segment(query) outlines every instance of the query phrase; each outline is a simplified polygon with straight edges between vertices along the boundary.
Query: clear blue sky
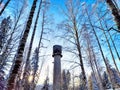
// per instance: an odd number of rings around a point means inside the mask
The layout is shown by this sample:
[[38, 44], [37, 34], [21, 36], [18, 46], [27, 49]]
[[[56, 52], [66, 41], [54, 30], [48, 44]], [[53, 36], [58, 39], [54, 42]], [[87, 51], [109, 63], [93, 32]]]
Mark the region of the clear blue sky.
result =
[[[57, 24], [61, 22], [64, 18], [64, 16], [60, 11], [61, 6], [64, 10], [65, 6], [65, 1], [68, 1], [66, 0], [50, 0], [51, 4], [49, 12], [51, 14], [53, 14], [53, 16], [55, 23], [53, 26], [52, 24], [52, 29], [54, 29], [56, 34], [58, 33], [56, 28], [56, 24]], [[52, 46], [55, 44], [59, 44], [64, 46], [64, 42], [63, 44], [62, 39], [61, 41], [57, 39], [56, 39], [53, 37], [52, 36], [52, 35], [55, 36], [52, 34], [48, 36], [51, 36], [50, 39], [51, 37], [51, 42], [49, 43], [46, 42], [45, 44], [48, 44], [49, 48], [48, 46], [47, 53], [46, 54], [50, 54], [51, 55], [46, 58], [46, 64], [45, 62], [46, 66], [43, 68], [44, 74], [43, 72], [43, 77], [42, 78], [46, 77], [45, 76], [47, 65], [51, 68], [50, 69], [49, 71], [52, 71], [50, 73], [50, 77], [52, 77], [53, 64], [52, 61], [53, 63], [52, 52]], [[85, 2], [88, 4], [92, 4], [97, 0], [79, 0], [82, 2], [80, 3]], [[68, 53], [64, 52], [63, 52], [63, 59], [70, 59], [70, 55]], [[29, 2], [29, 7], [30, 9], [33, 2], [33, 0], [28, 0]], [[104, 50], [106, 54], [107, 57], [107, 54], [110, 59], [110, 56], [108, 50]], [[64, 68], [68, 68], [69, 64], [68, 66], [68, 62], [67, 64], [62, 64]], [[36, 46], [38, 43], [38, 39], [36, 39], [35, 44]], [[120, 67], [120, 63], [118, 59], [117, 61], [118, 63], [116, 64], [119, 64], [119, 69]], [[120, 1], [119, 0], [115, 0], [118, 1], [118, 5], [120, 6]], [[120, 44], [117, 44], [117, 46], [118, 48]], [[45, 54], [45, 53], [44, 50], [42, 54]], [[106, 49], [106, 47], [103, 48]], [[37, 1], [39, 2], [40, 0]], [[36, 47], [35, 45], [34, 47]]]
[[[51, 14], [53, 14], [54, 20], [56, 24], [61, 22], [64, 18], [64, 16], [60, 11], [61, 6], [64, 10], [65, 6], [65, 1], [68, 1], [66, 0], [50, 0], [51, 4], [51, 6], [49, 12]], [[49, 54], [51, 53], [52, 55], [52, 45], [56, 44], [60, 44], [65, 45], [61, 42], [58, 42], [58, 40], [52, 40], [52, 42], [49, 47], [49, 52], [48, 50]], [[79, 0], [82, 2], [80, 3], [85, 2], [88, 4], [92, 4], [97, 0]], [[33, 2], [33, 0], [28, 0], [29, 2], [29, 8], [30, 8]], [[57, 34], [57, 29], [56, 31], [55, 24], [54, 26], [53, 24], [53, 29], [55, 29]], [[52, 60], [54, 58], [51, 58], [51, 62]], [[120, 2], [117, 3], [120, 5]], [[37, 39], [36, 42], [38, 42]], [[105, 50], [106, 52], [108, 51], [106, 50]], [[39, 2], [40, 0], [37, 1]], [[120, 64], [119, 67], [120, 69]], [[118, 1], [120, 0], [116, 0]], [[67, 56], [66, 54], [65, 56]], [[39, 4], [39, 3], [38, 2], [38, 4]], [[119, 45], [119, 44], [118, 43], [118, 45]], [[120, 50], [120, 49], [119, 48], [119, 50]], [[50, 57], [51, 57], [51, 56], [50, 55]], [[118, 62], [119, 64], [119, 61]]]

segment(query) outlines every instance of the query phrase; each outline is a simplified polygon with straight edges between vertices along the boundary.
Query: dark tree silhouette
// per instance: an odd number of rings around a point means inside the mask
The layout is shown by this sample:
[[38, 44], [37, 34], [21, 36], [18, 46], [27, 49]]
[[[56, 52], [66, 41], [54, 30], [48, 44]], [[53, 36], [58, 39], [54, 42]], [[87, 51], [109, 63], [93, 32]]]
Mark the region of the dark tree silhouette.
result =
[[19, 70], [22, 62], [24, 49], [27, 38], [29, 33], [32, 22], [33, 16], [34, 16], [34, 12], [36, 8], [36, 6], [37, 0], [34, 0], [33, 3], [32, 8], [31, 8], [29, 17], [27, 23], [26, 28], [23, 35], [22, 39], [21, 39], [19, 47], [17, 53], [16, 60], [13, 67], [12, 72], [11, 71], [10, 76], [8, 82], [8, 89], [10, 90], [14, 89], [15, 83], [16, 78]]

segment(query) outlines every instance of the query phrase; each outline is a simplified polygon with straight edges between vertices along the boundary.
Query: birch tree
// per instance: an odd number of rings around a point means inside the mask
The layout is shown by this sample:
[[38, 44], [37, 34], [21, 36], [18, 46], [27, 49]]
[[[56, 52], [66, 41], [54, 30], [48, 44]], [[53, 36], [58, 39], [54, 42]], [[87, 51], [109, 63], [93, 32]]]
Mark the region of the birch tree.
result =
[[22, 62], [23, 54], [24, 49], [25, 45], [28, 35], [28, 34], [30, 30], [30, 26], [31, 26], [34, 13], [36, 6], [37, 0], [34, 0], [33, 3], [30, 13], [27, 23], [23, 36], [20, 42], [19, 48], [17, 52], [16, 60], [12, 71], [8, 82], [8, 90], [10, 87], [11, 90], [14, 89], [15, 83], [16, 78], [20, 67]]
[[[24, 19], [21, 19], [24, 11], [26, 8], [25, 4], [26, 6], [26, 2], [23, 0], [24, 1], [16, 2], [17, 3], [23, 6], [20, 8], [15, 8], [17, 9], [14, 8], [15, 11], [17, 11], [13, 13], [13, 18], [14, 18], [11, 23], [13, 24], [9, 26], [11, 27], [9, 30], [9, 35], [8, 33], [7, 37], [3, 37], [8, 39], [7, 40], [3, 50], [2, 51], [1, 57], [4, 57], [4, 59], [1, 59], [5, 61], [3, 63], [2, 66], [6, 63], [9, 62], [13, 62], [9, 59], [8, 61], [8, 58], [10, 58], [14, 56], [13, 53], [15, 54], [17, 46], [18, 46], [17, 42], [19, 42], [22, 31], [18, 30], [23, 27], [19, 22]], [[20, 3], [24, 3], [25, 5], [20, 4]], [[17, 34], [20, 33], [19, 35]], [[15, 18], [14, 16], [15, 14]], [[25, 22], [25, 19], [24, 20]]]
[[[97, 84], [96, 85], [98, 86], [99, 89], [101, 88], [101, 89], [103, 89], [101, 84], [102, 84], [101, 81], [99, 81], [99, 79], [97, 79], [97, 77], [96, 77], [97, 75], [96, 75], [96, 69], [95, 69], [95, 66], [96, 64], [95, 64], [97, 62], [96, 59], [95, 60], [93, 55], [93, 46], [92, 46], [92, 41], [91, 38], [92, 36], [90, 35], [90, 33], [89, 34], [87, 30], [84, 31], [84, 34], [83, 37], [86, 42], [85, 46], [86, 46], [86, 56], [87, 56], [87, 61], [90, 66], [92, 70], [92, 78], [94, 76], [94, 78]], [[101, 75], [99, 76], [100, 79]], [[97, 69], [98, 67], [96, 67]], [[99, 73], [99, 70], [98, 73]], [[99, 74], [98, 74], [99, 75]], [[100, 82], [100, 83], [99, 83]]]
[[[30, 58], [32, 51], [33, 46], [32, 48], [33, 44], [33, 41], [35, 36], [37, 25], [39, 18], [41, 8], [42, 2], [42, 0], [41, 0], [39, 4], [39, 5], [36, 18], [33, 30], [31, 38], [29, 47], [26, 61], [25, 66], [23, 77], [24, 83], [25, 84], [27, 85], [29, 72], [30, 66]], [[28, 89], [27, 88], [26, 85], [24, 88]], [[38, 50], [37, 49], [37, 51], [38, 51]], [[37, 55], [37, 52], [36, 53]], [[28, 64], [29, 64], [29, 65], [28, 66]]]
[[[1, 16], [3, 12], [10, 2], [12, 0], [7, 0], [7, 1], [4, 6], [0, 12], [0, 16]], [[2, 2], [3, 1], [0, 2], [1, 4]]]
[[120, 13], [119, 9], [118, 9], [113, 1], [114, 0], [105, 0], [111, 11], [113, 16], [114, 16], [114, 20], [117, 26], [118, 30], [117, 30], [119, 33], [120, 29], [120, 20], [119, 22], [120, 18]]
[[103, 78], [103, 87], [106, 89], [110, 89], [111, 87], [109, 79], [107, 73], [104, 71], [102, 78], [103, 76], [102, 80]]
[[[87, 9], [86, 8], [85, 6], [85, 11], [88, 18], [88, 21], [91, 27], [97, 41], [97, 43], [99, 47], [102, 57], [106, 67], [108, 73], [110, 73], [107, 67], [107, 65], [104, 53], [103, 54], [102, 46], [101, 46], [99, 38], [95, 30], [94, 25], [93, 25], [90, 17]], [[111, 82], [111, 76], [109, 74], [110, 80]]]
[[71, 43], [74, 47], [76, 51], [72, 51], [73, 53], [75, 52], [77, 57], [78, 57], [81, 69], [83, 75], [83, 79], [85, 88], [86, 88], [86, 79], [87, 81], [84, 67], [83, 60], [81, 50], [81, 42], [80, 38], [81, 34], [80, 22], [79, 22], [81, 18], [81, 16], [79, 12], [80, 10], [80, 2], [78, 0], [74, 1], [72, 0], [68, 0], [66, 3], [66, 11], [63, 11], [63, 13], [65, 16], [66, 20], [62, 22], [63, 23], [58, 26], [63, 27], [62, 29], [65, 30], [64, 35], [60, 36]]

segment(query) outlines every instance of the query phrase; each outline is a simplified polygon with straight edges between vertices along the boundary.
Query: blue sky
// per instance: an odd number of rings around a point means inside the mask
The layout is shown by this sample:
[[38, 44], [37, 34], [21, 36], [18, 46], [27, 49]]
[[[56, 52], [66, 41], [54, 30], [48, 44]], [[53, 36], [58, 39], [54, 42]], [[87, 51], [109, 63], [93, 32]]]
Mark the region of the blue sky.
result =
[[[54, 31], [51, 36], [49, 35], [51, 37], [47, 37], [52, 40], [51, 41], [50, 43], [47, 42], [44, 44], [48, 45], [47, 51], [46, 55], [47, 54], [51, 55], [49, 56], [45, 59], [45, 68], [44, 66], [42, 72], [43, 72], [40, 77], [41, 77], [39, 84], [43, 83], [43, 82], [45, 78], [47, 68], [49, 65], [50, 72], [49, 74], [50, 78], [50, 82], [52, 82], [53, 69], [53, 65], [52, 61], [53, 63], [52, 52], [52, 46], [56, 44], [60, 44], [60, 45], [64, 46], [64, 42], [62, 40], [58, 39], [55, 38], [54, 35], [58, 35], [60, 33], [57, 31], [56, 24], [57, 24], [61, 22], [63, 19], [64, 21], [64, 16], [61, 11], [60, 9], [62, 8], [63, 9], [65, 8], [64, 4], [66, 3], [64, 2], [68, 0], [51, 0], [51, 5], [49, 10], [49, 14], [52, 14], [54, 19], [55, 24], [51, 26], [53, 27], [52, 28]], [[63, 51], [62, 63], [62, 68], [64, 68], [68, 69], [69, 67], [68, 63], [69, 65], [69, 63], [63, 61], [64, 60], [69, 60], [72, 58], [69, 56], [73, 56], [71, 54]], [[108, 45], [104, 45], [104, 47], [102, 47], [104, 51], [105, 56], [109, 58], [110, 59], [111, 57], [109, 52], [108, 47], [105, 47]], [[85, 2], [90, 5], [94, 3], [96, 1], [94, 0], [81, 0], [81, 2]], [[89, 69], [86, 69], [86, 72], [89, 73]], [[46, 51], [41, 52], [44, 54], [45, 54]], [[116, 61], [119, 63], [119, 60]], [[112, 60], [111, 63], [112, 64], [113, 64]], [[76, 69], [78, 70], [81, 68]], [[97, 32], [98, 34], [100, 33], [98, 32]], [[120, 69], [120, 64], [119, 67]], [[101, 64], [103, 64], [102, 62]], [[78, 74], [77, 72], [76, 74]], [[36, 42], [37, 44], [37, 41]]]
[[[54, 31], [53, 33], [46, 35], [46, 39], [47, 38], [51, 40], [50, 42], [45, 41], [44, 44], [49, 47], [45, 50], [46, 49], [41, 49], [44, 51], [41, 51], [41, 55], [47, 54], [46, 55], [50, 54], [48, 55], [50, 56], [48, 56], [43, 60], [45, 60], [45, 64], [42, 71], [43, 72], [40, 77], [40, 81], [39, 84], [43, 83], [46, 76], [47, 67], [49, 67], [50, 74], [49, 72], [50, 80], [50, 82], [52, 82], [53, 72], [52, 73], [53, 69], [53, 65], [52, 61], [53, 63], [52, 50], [52, 46], [56, 44], [59, 44], [63, 46], [68, 42], [64, 42], [63, 40], [56, 38], [55, 39], [55, 35], [58, 35], [60, 32], [59, 33], [57, 27], [56, 29], [56, 24], [60, 23], [63, 19], [64, 21], [64, 16], [61, 11], [60, 8], [66, 9], [65, 8], [65, 1], [68, 1], [66, 0], [50, 0], [51, 4], [50, 8], [48, 12], [48, 13], [54, 17], [51, 17], [55, 19], [53, 19], [54, 23], [55, 24], [51, 25], [51, 27]], [[73, 59], [72, 55], [71, 54], [64, 51], [63, 50], [62, 64], [62, 68], [67, 69], [69, 68], [68, 62], [64, 62], [64, 60], [71, 60], [71, 58]], [[111, 58], [111, 56], [109, 56], [108, 47], [106, 47], [106, 44], [103, 48], [106, 56], [108, 56], [108, 58]], [[86, 2], [86, 3], [91, 5], [92, 4], [97, 0], [79, 0], [82, 2]], [[38, 42], [39, 34], [36, 35], [36, 38], [34, 42], [34, 49], [38, 44]], [[37, 33], [39, 33], [40, 33], [41, 28], [41, 24], [40, 21], [42, 20], [40, 20], [38, 24], [37, 31], [38, 29]], [[33, 0], [28, 0], [29, 9], [31, 7], [32, 3]], [[117, 42], [117, 47], [119, 47], [120, 43], [119, 45]], [[89, 71], [89, 69], [85, 69], [87, 70], [88, 73]], [[120, 41], [118, 40], [116, 40], [116, 42]], [[41, 14], [40, 13], [40, 17], [41, 19]], [[120, 1], [118, 4], [120, 5]], [[78, 71], [80, 68], [77, 69], [77, 70]], [[117, 62], [119, 63], [118, 59]], [[32, 27], [33, 29], [33, 24]], [[120, 64], [119, 67], [120, 69]], [[41, 0], [37, 0], [39, 1]], [[38, 2], [37, 4], [39, 4]]]

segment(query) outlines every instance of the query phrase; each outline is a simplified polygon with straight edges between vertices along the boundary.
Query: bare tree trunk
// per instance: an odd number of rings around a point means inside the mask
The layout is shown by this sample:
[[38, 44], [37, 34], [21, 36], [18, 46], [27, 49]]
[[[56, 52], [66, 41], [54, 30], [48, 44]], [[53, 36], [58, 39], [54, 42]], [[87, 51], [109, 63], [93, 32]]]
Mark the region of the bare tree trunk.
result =
[[64, 30], [68, 31], [66, 32], [71, 34], [71, 36], [68, 35], [67, 37], [71, 38], [72, 36], [73, 42], [70, 40], [69, 39], [70, 43], [72, 43], [76, 48], [76, 52], [79, 54], [76, 54], [78, 58], [80, 64], [81, 72], [83, 76], [83, 83], [84, 85], [83, 86], [84, 90], [87, 90], [87, 80], [85, 71], [83, 61], [81, 49], [80, 37], [79, 37], [81, 33], [81, 29], [78, 24], [80, 24], [79, 21], [79, 19], [77, 17], [79, 16], [80, 18], [80, 13], [78, 12], [80, 8], [79, 5], [80, 7], [79, 0], [67, 0], [66, 5], [66, 10], [68, 11], [63, 11], [63, 12], [67, 18], [65, 22], [66, 23], [62, 23], [63, 27], [67, 28]]
[[113, 61], [117, 71], [119, 72], [119, 70], [116, 63], [112, 50], [107, 36], [102, 25], [101, 21], [99, 19], [99, 22], [101, 26], [103, 33], [105, 37], [106, 41], [108, 45], [109, 51], [110, 49], [110, 53], [112, 57], [112, 59]]
[[114, 48], [118, 57], [118, 58], [120, 62], [120, 56], [117, 49], [115, 44], [109, 31], [108, 33], [112, 42]]
[[120, 8], [117, 3], [117, 0], [113, 0], [113, 1], [115, 5], [118, 10], [119, 12], [120, 10]]
[[114, 47], [119, 60], [120, 62], [120, 56], [118, 52], [115, 44], [109, 31], [108, 33], [112, 42], [113, 46]]
[[98, 82], [98, 79], [96, 79], [95, 71], [93, 62], [95, 61], [92, 61], [92, 51], [91, 53], [92, 49], [91, 47], [90, 43], [91, 45], [90, 41], [90, 37], [87, 38], [86, 36], [87, 48], [88, 52], [89, 56], [88, 54], [90, 66], [92, 70], [93, 74], [95, 78], [95, 80], [97, 83], [97, 85], [99, 88], [101, 90], [101, 88]]
[[[40, 48], [43, 37], [43, 35], [45, 28], [44, 30], [45, 23], [45, 19], [46, 15], [45, 17], [46, 11], [46, 5], [47, 3], [45, 1], [45, 6], [43, 12], [42, 19], [42, 23], [40, 36], [38, 46], [38, 54], [40, 49]], [[35, 76], [37, 78], [36, 83], [38, 82], [39, 76], [41, 73], [41, 71], [43, 66], [44, 60], [41, 65], [40, 69], [38, 73], [34, 73], [33, 75], [33, 79], [32, 82], [36, 81], [35, 80]], [[35, 87], [35, 86], [34, 85], [34, 87]]]
[[86, 89], [87, 80], [84, 67], [82, 58], [81, 49], [79, 38], [76, 25], [75, 19], [73, 20], [74, 26], [75, 35], [77, 48], [79, 54], [78, 57], [79, 55], [80, 64], [83, 76], [84, 81], [84, 85]]
[[39, 40], [38, 49], [40, 49], [41, 42], [43, 37], [44, 26], [45, 22], [45, 12], [43, 12], [43, 17], [42, 24], [42, 28]]
[[93, 90], [92, 84], [92, 80], [90, 75], [88, 78], [88, 88], [89, 90]]
[[[38, 52], [39, 54], [40, 44], [41, 46], [41, 41], [43, 37], [44, 26], [45, 18], [45, 13], [43, 11], [43, 16], [42, 20], [43, 18], [42, 23], [42, 28], [39, 41], [38, 48]], [[35, 73], [34, 71], [33, 78], [32, 82], [34, 83], [36, 75], [36, 71]]]
[[[107, 33], [109, 34], [111, 42], [112, 42], [114, 48], [116, 53], [119, 60], [120, 62], [120, 56], [117, 49], [113, 39], [112, 38], [112, 37], [109, 31]], [[106, 30], [109, 30], [107, 25], [105, 24], [107, 23], [104, 23], [106, 28], [108, 29]], [[105, 21], [104, 20], [104, 22], [105, 22]]]
[[93, 58], [96, 68], [99, 78], [101, 87], [103, 88], [102, 82], [102, 78], [99, 70], [99, 67], [96, 60], [95, 54], [93, 50], [93, 47], [92, 50]]
[[5, 4], [1, 11], [0, 12], [0, 16], [1, 16], [3, 12], [8, 5], [11, 0], [8, 0]]
[[74, 79], [75, 79], [74, 70], [73, 72], [72, 76], [73, 74], [72, 81], [73, 81], [72, 84], [73, 87], [72, 90], [75, 90], [75, 86]]
[[29, 33], [32, 22], [32, 21], [34, 14], [36, 8], [37, 0], [34, 0], [33, 3], [30, 13], [27, 23], [25, 31], [21, 40], [20, 43], [17, 53], [16, 59], [12, 72], [11, 71], [10, 76], [8, 82], [8, 88], [7, 86], [8, 90], [13, 90], [15, 86], [17, 75], [20, 68], [22, 62], [24, 49], [27, 38]]
[[[36, 29], [38, 21], [41, 8], [42, 0], [41, 0], [39, 6], [36, 18], [33, 31], [32, 34], [31, 40], [30, 41], [30, 45], [28, 51], [27, 57], [25, 65], [25, 68], [23, 76], [23, 80], [25, 80], [24, 85], [27, 85], [28, 76], [29, 74], [28, 73], [29, 69], [28, 65], [29, 66], [28, 64], [30, 63], [29, 59], [30, 61], [30, 57], [32, 49], [33, 42], [36, 31]], [[27, 89], [29, 87], [26, 86], [23, 88]], [[33, 75], [33, 77], [34, 77], [34, 76]]]
[[3, 0], [1, 0], [0, 2], [0, 6], [2, 4]]
[[[2, 61], [2, 65], [0, 66], [0, 69], [3, 68], [4, 63], [6, 63], [6, 60], [5, 60], [7, 57], [6, 56], [8, 56], [7, 52], [8, 53], [8, 51], [7, 51], [10, 45], [11, 45], [12, 37], [13, 37], [13, 35], [14, 34], [19, 21], [24, 7], [25, 7], [23, 6], [20, 11], [20, 13], [19, 14], [15, 24], [12, 32], [9, 39], [8, 39], [6, 46], [1, 56], [5, 58], [2, 58], [2, 60], [0, 60], [0, 61]], [[3, 60], [3, 61], [2, 60]]]
[[[88, 15], [88, 20], [92, 28], [94, 34], [96, 38], [100, 51], [104, 62], [108, 73], [110, 73], [107, 67], [107, 63], [106, 63], [104, 54], [99, 40], [96, 32], [92, 23], [89, 15], [87, 9], [85, 9], [86, 11], [87, 17]], [[112, 80], [110, 75], [109, 74], [110, 80], [111, 81]], [[112, 84], [112, 86], [113, 86], [113, 85]]]
[[106, 2], [110, 8], [113, 16], [114, 16], [114, 19], [118, 28], [118, 32], [120, 32], [120, 12], [116, 7], [112, 0], [106, 0]]

